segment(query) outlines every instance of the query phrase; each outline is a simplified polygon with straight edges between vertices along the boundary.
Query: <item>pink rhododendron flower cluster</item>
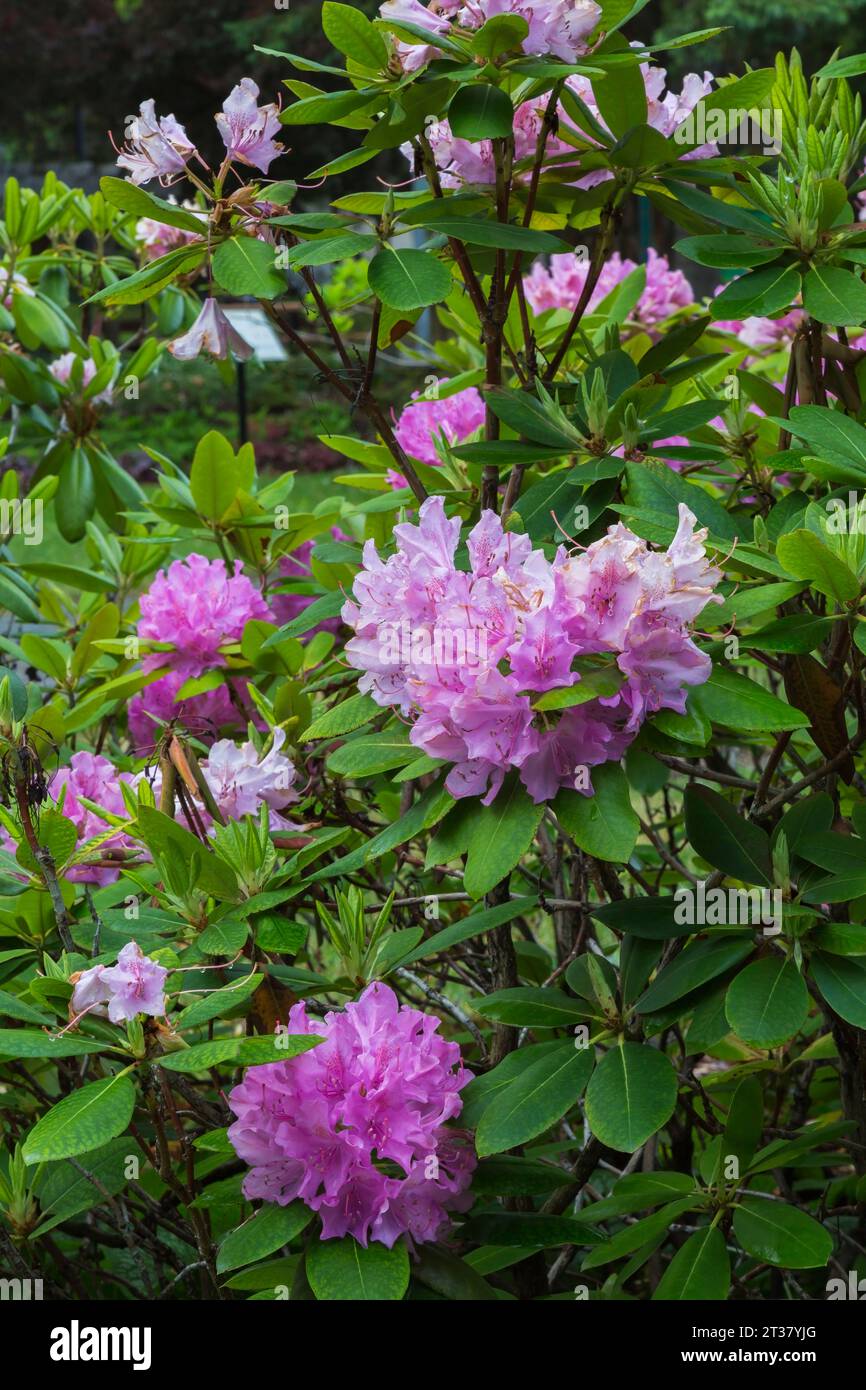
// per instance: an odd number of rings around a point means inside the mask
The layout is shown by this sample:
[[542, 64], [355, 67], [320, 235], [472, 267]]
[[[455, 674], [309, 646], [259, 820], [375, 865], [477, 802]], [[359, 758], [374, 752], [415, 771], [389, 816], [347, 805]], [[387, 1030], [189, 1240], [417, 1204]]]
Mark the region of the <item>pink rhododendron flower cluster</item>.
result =
[[[589, 260], [570, 252], [551, 256], [549, 267], [538, 260], [523, 281], [527, 300], [536, 313], [556, 307], [572, 311], [577, 305], [589, 272]], [[666, 257], [649, 248], [646, 266], [646, 282], [633, 316], [650, 328], [679, 309], [693, 305], [695, 297], [691, 284], [679, 270], [671, 269]], [[614, 253], [605, 263], [588, 302], [590, 311], [637, 268], [636, 262]]]
[[[526, 54], [555, 56], [566, 62], [573, 62], [587, 52], [589, 37], [601, 18], [601, 7], [592, 0], [433, 0], [426, 6], [418, 0], [387, 0], [380, 8], [381, 18], [415, 25], [437, 35], [447, 34], [452, 23], [462, 29], [473, 31], [482, 27], [487, 20], [500, 15], [517, 15], [526, 21], [529, 32], [520, 46]], [[420, 40], [416, 43], [400, 40], [396, 46], [404, 72], [414, 72], [439, 55], [440, 50]]]
[[[48, 370], [55, 380], [65, 387], [71, 385], [73, 367], [77, 361], [82, 360], [81, 389], [86, 388], [96, 375], [98, 368], [91, 357], [80, 359], [74, 351], [69, 351], [48, 365]], [[109, 384], [105, 389], [92, 398], [94, 404], [112, 404], [112, 388]]]
[[[395, 425], [394, 434], [402, 449], [411, 457], [433, 466], [442, 463], [436, 446], [443, 438], [450, 444], [462, 442], [483, 425], [485, 417], [484, 402], [476, 389], [471, 387], [452, 395], [430, 399], [417, 392], [413, 393], [412, 402], [403, 409]], [[406, 487], [406, 479], [392, 469], [387, 476], [394, 487]]]
[[[587, 51], [583, 38], [595, 28], [599, 14], [594, 4], [524, 0], [478, 0], [459, 9], [455, 18], [471, 27], [493, 13], [519, 13], [530, 24], [530, 34], [523, 44], [525, 52], [548, 52], [571, 62]], [[456, 187], [463, 183], [489, 184], [496, 181], [492, 141], [471, 141], [455, 137], [447, 120], [430, 123], [424, 130], [444, 187]], [[710, 72], [686, 74], [680, 94], [666, 89], [666, 70], [643, 62], [641, 69], [647, 94], [647, 123], [668, 138], [711, 90], [714, 78]], [[522, 102], [516, 109], [514, 119], [515, 161], [530, 159], [535, 155], [547, 98]], [[574, 73], [566, 82], [602, 126], [606, 124], [598, 107], [590, 79]], [[400, 44], [397, 50], [410, 71], [439, 55], [435, 47]], [[420, 23], [424, 9], [413, 0], [395, 0], [381, 11], [398, 21], [401, 15], [411, 23]], [[423, 25], [437, 34], [448, 32], [447, 16], [453, 7], [436, 0]], [[545, 160], [567, 154], [576, 162], [581, 154], [568, 142], [550, 133], [545, 144]], [[613, 177], [609, 169], [595, 169], [575, 179], [576, 187], [589, 188]], [[707, 144], [683, 153], [685, 159], [703, 158], [718, 152], [714, 144]], [[572, 118], [559, 106], [557, 115], [561, 126], [573, 126]], [[569, 57], [564, 50], [572, 43], [565, 30], [571, 22], [576, 46]], [[580, 129], [580, 137], [595, 145], [591, 131]], [[401, 148], [411, 163], [414, 157], [411, 143]]]
[[[195, 553], [172, 563], [167, 571], [160, 571], [140, 600], [139, 637], [174, 644], [173, 653], [156, 652], [145, 656], [142, 668], [146, 673], [164, 667], [167, 674], [144, 688], [131, 702], [129, 714], [130, 732], [141, 746], [151, 746], [158, 728], [149, 715], [167, 721], [180, 714], [207, 720], [215, 727], [237, 721], [238, 712], [225, 685], [175, 704], [175, 696], [185, 681], [225, 664], [219, 649], [225, 643], [240, 640], [246, 623], [253, 619], [271, 620], [272, 614], [259, 591], [242, 572], [239, 560], [230, 574], [223, 560], [210, 560]], [[247, 687], [244, 681], [233, 682], [238, 695]]]
[[[695, 516], [681, 503], [677, 532], [666, 553], [655, 551], [621, 523], [582, 552], [559, 548], [552, 562], [524, 534], [506, 533], [494, 512], [486, 511], [468, 537], [469, 571], [454, 565], [461, 521], [446, 518], [442, 497], [430, 497], [421, 505], [418, 524], [396, 525], [397, 552], [383, 562], [372, 539], [365, 545], [363, 566], [342, 616], [355, 633], [344, 650], [349, 663], [363, 672], [358, 688], [411, 719], [410, 740], [430, 756], [453, 764], [445, 783], [454, 797], [479, 796], [489, 805], [512, 767], [537, 803], [551, 798], [561, 786], [592, 793], [587, 768], [621, 756], [646, 716], [664, 708], [684, 713], [687, 687], [708, 680], [712, 662], [693, 643], [688, 629], [710, 598], [721, 573], [708, 565], [703, 544], [707, 531], [695, 531]], [[536, 714], [531, 702], [537, 694], [580, 682], [576, 657], [611, 654], [624, 680], [619, 693], [555, 713]]]
[[391, 988], [375, 982], [341, 1013], [329, 1012], [322, 1021], [308, 1018], [303, 1001], [290, 1008], [288, 1034], [318, 1034], [324, 1042], [293, 1058], [248, 1068], [243, 1081], [229, 1094], [229, 1104], [237, 1119], [227, 1133], [239, 1157], [252, 1166], [242, 1185], [246, 1196], [285, 1205], [298, 1198], [321, 1216], [323, 1240], [350, 1234], [364, 1247], [371, 1239], [391, 1247], [404, 1233], [417, 1243], [436, 1240], [448, 1225], [448, 1211], [465, 1211], [472, 1202], [467, 1190], [476, 1158], [466, 1136], [445, 1126], [463, 1108], [459, 1093], [473, 1075], [462, 1067], [459, 1046], [438, 1036], [439, 1019], [405, 1005], [401, 1007]]
[[[104, 834], [109, 828], [109, 822], [84, 806], [79, 798], [84, 797], [114, 815], [123, 816], [127, 814], [120, 786], [121, 781], [133, 785], [134, 779], [130, 773], [120, 773], [106, 757], [80, 750], [72, 755], [69, 766], [58, 770], [49, 784], [49, 793], [56, 801], [64, 794], [62, 812], [77, 827], [79, 843]], [[67, 871], [66, 876], [70, 880], [104, 885], [116, 881], [120, 870], [109, 866], [81, 865]], [[112, 850], [137, 849], [135, 841], [119, 832], [104, 842], [95, 853], [110, 859]]]
[[[187, 164], [194, 157], [204, 165], [204, 160], [173, 115], [157, 118], [153, 98], [141, 103], [139, 115], [129, 119], [125, 133], [127, 142], [118, 151], [117, 163], [133, 184], [142, 185], [156, 178], [166, 186], [187, 173]], [[225, 164], [237, 161], [267, 173], [271, 162], [282, 152], [283, 146], [272, 139], [280, 127], [278, 108], [274, 102], [258, 107], [259, 88], [252, 79], [244, 78], [232, 90], [214, 119], [226, 149]]]
[[135, 941], [130, 941], [119, 951], [116, 966], [98, 965], [84, 971], [75, 979], [70, 1005], [71, 1014], [76, 1017], [86, 1013], [109, 1018], [112, 1023], [122, 1023], [142, 1014], [161, 1016], [166, 1012], [165, 981], [169, 971], [144, 954]]

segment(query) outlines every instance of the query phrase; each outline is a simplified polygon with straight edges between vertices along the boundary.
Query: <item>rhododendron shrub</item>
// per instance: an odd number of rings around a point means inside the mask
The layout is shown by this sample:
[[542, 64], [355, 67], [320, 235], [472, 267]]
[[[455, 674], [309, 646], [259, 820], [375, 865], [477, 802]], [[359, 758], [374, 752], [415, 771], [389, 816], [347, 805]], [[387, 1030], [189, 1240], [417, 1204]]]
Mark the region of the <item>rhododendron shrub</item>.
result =
[[[585, 1301], [614, 1305], [625, 1328], [636, 1303], [734, 1302], [745, 1329], [751, 1304], [846, 1299], [862, 1274], [866, 1141], [866, 781], [866, 548], [866, 227], [861, 219], [866, 130], [857, 86], [866, 58], [848, 53], [815, 72], [800, 55], [708, 72], [697, 33], [652, 44], [645, 16], [604, 0], [386, 0], [376, 13], [325, 0], [320, 39], [297, 55], [267, 52], [288, 74], [278, 95], [258, 68], [193, 75], [214, 93], [215, 121], [190, 120], [183, 92], [131, 91], [114, 172], [90, 195], [48, 177], [38, 192], [6, 182], [0, 249], [0, 528], [0, 1247], [60, 1296], [194, 1301]], [[323, 425], [298, 474], [265, 472], [262, 454], [203, 423], [189, 451], [164, 439], [145, 397], [139, 423], [150, 469], [134, 477], [105, 446], [119, 394], [194, 376], [208, 356], [228, 383], [258, 356], [232, 309], [240, 301], [277, 333]], [[323, 124], [343, 146], [316, 168]], [[779, 117], [771, 144], [749, 113]]]

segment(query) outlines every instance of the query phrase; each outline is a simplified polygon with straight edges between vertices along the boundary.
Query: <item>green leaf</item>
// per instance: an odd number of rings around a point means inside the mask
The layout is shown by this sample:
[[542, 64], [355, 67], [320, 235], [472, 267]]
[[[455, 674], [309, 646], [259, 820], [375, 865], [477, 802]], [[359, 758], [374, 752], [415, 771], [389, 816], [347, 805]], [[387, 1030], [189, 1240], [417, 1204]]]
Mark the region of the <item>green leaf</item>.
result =
[[448, 121], [454, 137], [472, 141], [497, 138], [507, 138], [512, 134], [514, 110], [511, 98], [500, 88], [484, 83], [471, 83], [458, 88], [448, 107]]
[[578, 1050], [570, 1041], [553, 1053], [542, 1058], [531, 1066], [485, 1109], [476, 1136], [476, 1146], [479, 1156], [500, 1153], [525, 1143], [543, 1133], [559, 1120], [576, 1104], [586, 1085], [594, 1065], [593, 1051], [588, 1046]]
[[818, 1221], [799, 1209], [778, 1201], [747, 1197], [735, 1209], [733, 1221], [734, 1234], [746, 1252], [759, 1261], [791, 1269], [821, 1268], [827, 1264], [833, 1249], [833, 1237]]
[[172, 1016], [174, 1028], [178, 1031], [197, 1026], [228, 1013], [246, 1001], [265, 978], [262, 974], [255, 972], [214, 991], [190, 1004], [178, 1014]]
[[553, 809], [562, 826], [585, 853], [608, 862], [625, 862], [630, 858], [639, 830], [639, 820], [631, 805], [628, 783], [623, 769], [615, 763], [607, 763], [591, 769], [593, 795], [588, 796], [566, 789], [561, 790], [553, 803]]
[[636, 1007], [640, 1013], [655, 1013], [732, 968], [754, 951], [753, 941], [738, 934], [734, 939], [714, 938], [691, 945], [677, 956], [663, 969], [638, 1001]]
[[248, 923], [241, 921], [218, 921], [210, 924], [197, 939], [197, 945], [207, 955], [234, 957], [242, 948], [249, 932]]
[[418, 1247], [413, 1265], [413, 1277], [431, 1289], [443, 1298], [454, 1301], [485, 1301], [496, 1300], [497, 1296], [493, 1289], [470, 1264], [445, 1250], [426, 1242]]
[[482, 1016], [511, 1026], [545, 1028], [571, 1026], [585, 1018], [586, 1006], [582, 1001], [571, 997], [561, 990], [551, 987], [527, 987], [506, 988], [484, 997], [475, 1006], [476, 1012]]
[[361, 235], [350, 231], [325, 239], [307, 241], [291, 249], [288, 255], [290, 265], [295, 268], [333, 264], [374, 249], [378, 247], [377, 239], [368, 235]]
[[[615, 70], [603, 78], [594, 80], [592, 86], [593, 93], [601, 118], [610, 132], [617, 137], [622, 137], [634, 127], [646, 125], [648, 113], [647, 96], [642, 70], [636, 60], [629, 61], [627, 57], [629, 44], [621, 35], [613, 35], [605, 41], [601, 52], [622, 55]], [[604, 27], [609, 28], [606, 21]]]
[[690, 700], [696, 708], [714, 723], [745, 732], [773, 732], [808, 727], [810, 721], [807, 715], [778, 698], [750, 678], [724, 667], [714, 667], [709, 680], [692, 691]]
[[786, 572], [799, 579], [807, 580], [820, 592], [841, 604], [855, 599], [860, 591], [860, 581], [850, 568], [813, 532], [805, 529], [798, 529], [780, 537], [777, 546], [777, 557]]
[[491, 806], [478, 806], [471, 825], [463, 887], [475, 898], [479, 898], [508, 876], [532, 843], [545, 807], [534, 803], [513, 773], [503, 785]]
[[34, 1239], [82, 1212], [97, 1206], [105, 1201], [105, 1193], [114, 1196], [127, 1186], [126, 1167], [131, 1143], [121, 1137], [116, 1139], [97, 1151], [88, 1153], [85, 1173], [66, 1160], [48, 1165], [38, 1191], [42, 1219], [30, 1238]]
[[522, 897], [479, 911], [474, 911], [457, 922], [445, 927], [410, 951], [396, 963], [400, 966], [409, 966], [418, 961], [441, 953], [464, 941], [471, 939], [526, 913], [537, 905], [537, 897]]
[[184, 1073], [193, 1073], [207, 1070], [227, 1061], [237, 1065], [257, 1065], [284, 1061], [309, 1050], [320, 1042], [321, 1038], [311, 1035], [293, 1035], [279, 1033], [271, 1036], [255, 1037], [233, 1037], [214, 1040], [160, 1056], [157, 1062], [166, 1070]]
[[399, 725], [380, 732], [359, 736], [347, 741], [327, 757], [327, 767], [335, 775], [356, 777], [373, 775], [402, 766], [418, 756], [418, 749], [409, 743], [407, 731]]
[[12, 1058], [35, 1057], [60, 1057], [77, 1056], [105, 1051], [107, 1043], [72, 1034], [59, 1037], [51, 1037], [48, 1033], [27, 1029], [5, 1029], [0, 1029], [0, 1056]]
[[306, 1258], [306, 1274], [316, 1299], [323, 1301], [401, 1301], [407, 1289], [409, 1278], [409, 1260], [405, 1245], [401, 1241], [389, 1249], [379, 1242], [373, 1241], [364, 1249], [350, 1235], [341, 1239], [321, 1240], [312, 1243], [308, 1248]]
[[866, 967], [857, 960], [824, 953], [818, 950], [811, 958], [811, 972], [825, 1000], [839, 1016], [856, 1027], [866, 1029]]
[[215, 252], [212, 263], [214, 276], [218, 284], [229, 293], [235, 295], [250, 295], [260, 299], [270, 300], [286, 292], [285, 277], [274, 268], [275, 251], [273, 246], [254, 237], [231, 237], [220, 245]]
[[[92, 464], [84, 449], [76, 445], [60, 468], [58, 496], [63, 498], [63, 504], [54, 507], [58, 528], [64, 539], [71, 543], [81, 540], [85, 534], [87, 522], [93, 514], [96, 500], [96, 494]], [[35, 567], [31, 565], [30, 570], [35, 573]]]
[[451, 273], [446, 265], [429, 252], [412, 249], [383, 249], [368, 265], [368, 281], [371, 291], [385, 304], [392, 308], [408, 312], [438, 303], [447, 298], [451, 288]]
[[581, 1267], [585, 1271], [604, 1265], [659, 1241], [666, 1233], [669, 1227], [677, 1218], [698, 1205], [699, 1199], [692, 1196], [678, 1199], [653, 1214], [625, 1227], [609, 1240], [593, 1248], [585, 1259]]
[[180, 228], [204, 236], [207, 224], [205, 220], [191, 211], [161, 198], [126, 180], [113, 176], [105, 176], [100, 179], [100, 189], [107, 202], [123, 211], [139, 217], [150, 218], [160, 223]]
[[705, 787], [692, 783], [685, 789], [684, 798], [686, 832], [692, 846], [702, 858], [725, 873], [744, 882], [769, 887], [772, 882], [769, 838], [762, 829], [741, 817], [723, 797]]
[[303, 733], [303, 742], [336, 737], [356, 730], [381, 712], [381, 708], [368, 694], [358, 694], [339, 703], [317, 717]]
[[366, 16], [356, 7], [326, 0], [322, 7], [322, 29], [335, 49], [360, 65], [374, 71], [385, 70], [388, 62], [388, 50], [380, 34]]
[[364, 90], [338, 91], [326, 93], [317, 93], [295, 102], [283, 111], [280, 118], [284, 125], [300, 125], [324, 123], [337, 123], [347, 116], [352, 116], [362, 112], [371, 111], [383, 105], [388, 98], [371, 87]]
[[764, 316], [771, 317], [785, 311], [792, 305], [800, 291], [800, 276], [796, 267], [779, 265], [747, 273], [736, 280], [711, 301], [709, 308], [713, 320], [746, 318], [752, 316]]
[[680, 240], [674, 247], [676, 251], [699, 264], [716, 268], [750, 268], [776, 259], [779, 254], [779, 245], [763, 244], [751, 236], [728, 235], [695, 236]]
[[196, 447], [190, 474], [190, 487], [197, 509], [206, 520], [219, 521], [233, 504], [240, 488], [249, 486], [251, 480], [228, 440], [218, 432], [212, 430], [202, 437]]
[[866, 285], [860, 277], [851, 271], [838, 267], [824, 265], [812, 267], [806, 274], [803, 281], [803, 303], [807, 312], [822, 323], [835, 326], [853, 326], [862, 324], [866, 318]]
[[24, 1141], [23, 1153], [26, 1164], [72, 1157], [102, 1147], [125, 1130], [132, 1117], [136, 1101], [136, 1091], [129, 1077], [121, 1072], [114, 1076], [85, 1085], [54, 1105], [33, 1128]]
[[634, 1152], [666, 1123], [674, 1111], [677, 1095], [677, 1078], [670, 1060], [661, 1052], [650, 1046], [633, 1043], [624, 1043], [610, 1049], [596, 1068], [588, 1086], [585, 1106], [587, 1120], [594, 1136], [607, 1146], [620, 1152]]
[[809, 1008], [809, 996], [805, 981], [793, 961], [775, 954], [754, 962], [745, 968], [730, 985], [726, 999], [726, 1014], [731, 1027], [741, 1040], [751, 1046], [766, 1049], [779, 1046], [799, 1032], [806, 1020]]
[[523, 41], [528, 36], [529, 28], [527, 21], [519, 14], [502, 13], [494, 15], [484, 23], [474, 36], [472, 42], [472, 53], [489, 58], [495, 58], [504, 53], [520, 49]]
[[763, 1126], [763, 1092], [759, 1077], [753, 1074], [745, 1076], [738, 1085], [731, 1102], [720, 1152], [720, 1166], [724, 1158], [734, 1157], [738, 1160], [740, 1173], [748, 1167], [760, 1142]]
[[443, 234], [466, 244], [524, 252], [530, 254], [563, 253], [568, 245], [560, 238], [545, 232], [473, 216], [459, 216], [448, 212], [448, 200], [443, 200], [444, 212], [435, 208], [422, 224], [413, 218], [413, 225], [420, 225], [436, 233]]
[[718, 1228], [708, 1226], [693, 1233], [675, 1254], [652, 1296], [653, 1300], [725, 1301], [730, 1285], [730, 1262], [724, 1237]]
[[299, 1200], [284, 1206], [269, 1202], [262, 1205], [250, 1219], [224, 1237], [219, 1246], [216, 1264], [217, 1272], [223, 1273], [260, 1260], [273, 1253], [300, 1234], [313, 1218], [313, 1211]]

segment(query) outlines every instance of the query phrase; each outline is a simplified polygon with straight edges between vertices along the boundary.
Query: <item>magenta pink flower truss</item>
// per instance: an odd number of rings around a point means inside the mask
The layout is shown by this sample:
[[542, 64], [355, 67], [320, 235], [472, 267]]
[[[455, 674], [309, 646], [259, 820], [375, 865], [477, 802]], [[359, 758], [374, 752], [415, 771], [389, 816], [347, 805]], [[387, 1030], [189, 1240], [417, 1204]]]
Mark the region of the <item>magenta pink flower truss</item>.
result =
[[[62, 812], [77, 828], [79, 844], [106, 833], [110, 827], [110, 823], [83, 805], [79, 798], [83, 797], [114, 815], [123, 816], [127, 814], [120, 786], [121, 781], [132, 785], [134, 778], [130, 773], [120, 773], [106, 757], [80, 750], [72, 755], [69, 766], [60, 769], [52, 779], [49, 788], [50, 795], [58, 801], [63, 794]], [[68, 870], [66, 876], [69, 880], [107, 885], [119, 877], [119, 867], [83, 864]], [[105, 841], [94, 852], [94, 858], [111, 859], [112, 851], [135, 850], [138, 846], [127, 836], [119, 832]]]
[[[166, 721], [178, 715], [206, 720], [216, 728], [238, 721], [238, 713], [225, 686], [176, 703], [176, 695], [185, 681], [225, 664], [220, 648], [222, 644], [240, 640], [246, 623], [253, 619], [271, 620], [272, 615], [259, 590], [241, 572], [241, 562], [236, 560], [233, 574], [228, 572], [224, 562], [194, 554], [172, 563], [167, 571], [160, 571], [140, 601], [141, 618], [138, 628], [139, 637], [173, 644], [175, 651], [151, 653], [142, 661], [145, 673], [164, 668], [167, 674], [147, 687], [130, 702], [129, 725], [134, 738], [142, 747], [153, 743], [157, 727], [150, 715]], [[246, 682], [236, 680], [235, 691], [245, 692]]]
[[[433, 466], [439, 465], [442, 461], [436, 446], [442, 447], [443, 440], [450, 444], [462, 442], [485, 423], [485, 407], [479, 392], [471, 387], [445, 397], [429, 399], [413, 392], [412, 402], [401, 411], [394, 430], [395, 437], [403, 450], [413, 458]], [[406, 480], [397, 471], [391, 471], [388, 478], [394, 486], [406, 486]]]
[[462, 1066], [459, 1047], [437, 1035], [441, 1020], [399, 1003], [392, 989], [376, 982], [342, 1012], [327, 1013], [323, 1021], [307, 1018], [304, 1002], [291, 1007], [288, 1022], [289, 1034], [319, 1034], [326, 1041], [295, 1058], [248, 1068], [242, 1083], [231, 1091], [228, 1102], [237, 1119], [227, 1133], [239, 1157], [252, 1166], [242, 1187], [246, 1196], [285, 1205], [298, 1198], [321, 1216], [323, 1240], [350, 1234], [365, 1247], [371, 1239], [390, 1247], [404, 1233], [417, 1243], [436, 1239], [447, 1225], [449, 1210], [464, 1211], [472, 1204], [467, 1190], [475, 1164], [474, 1152], [466, 1134], [445, 1127], [463, 1108], [459, 1093], [473, 1075]]
[[[527, 300], [536, 313], [556, 307], [573, 311], [577, 305], [589, 271], [589, 261], [570, 252], [552, 256], [549, 268], [541, 262], [536, 262], [523, 282]], [[649, 328], [673, 314], [677, 309], [691, 306], [695, 299], [693, 288], [682, 272], [670, 268], [667, 258], [649, 248], [646, 266], [646, 283], [632, 316]], [[605, 264], [590, 297], [588, 308], [593, 309], [638, 267], [634, 261], [614, 253]]]
[[[703, 544], [707, 531], [695, 531], [695, 516], [680, 503], [677, 533], [666, 552], [654, 551], [621, 523], [583, 551], [560, 548], [551, 562], [525, 535], [505, 532], [494, 512], [485, 512], [468, 537], [469, 570], [454, 565], [461, 521], [446, 518], [442, 497], [429, 497], [421, 506], [418, 525], [396, 525], [397, 552], [384, 562], [371, 540], [342, 618], [356, 633], [344, 649], [348, 662], [363, 672], [358, 686], [382, 706], [393, 706], [411, 721], [411, 741], [430, 756], [453, 764], [445, 783], [454, 797], [481, 796], [488, 805], [513, 767], [536, 802], [548, 800], [563, 786], [593, 794], [586, 769], [621, 756], [646, 717], [663, 708], [684, 713], [687, 687], [707, 681], [712, 663], [693, 643], [688, 629], [712, 595], [721, 573], [708, 565]], [[580, 682], [576, 658], [612, 654], [622, 683], [618, 693], [557, 712], [537, 712], [532, 703], [543, 693]]]

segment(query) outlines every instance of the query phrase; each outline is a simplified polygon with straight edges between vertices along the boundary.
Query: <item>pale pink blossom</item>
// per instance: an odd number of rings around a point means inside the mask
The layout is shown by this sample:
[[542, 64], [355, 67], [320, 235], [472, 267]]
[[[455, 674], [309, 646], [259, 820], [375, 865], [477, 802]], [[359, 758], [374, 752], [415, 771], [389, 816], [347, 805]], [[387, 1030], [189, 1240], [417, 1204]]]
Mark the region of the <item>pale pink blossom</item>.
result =
[[73, 1016], [89, 1014], [105, 1017], [117, 1024], [131, 1020], [138, 1015], [163, 1016], [166, 1008], [165, 985], [168, 971], [143, 953], [135, 941], [130, 941], [120, 950], [115, 967], [98, 965], [84, 971], [75, 980], [70, 1006]]
[[254, 167], [266, 174], [271, 162], [283, 152], [283, 146], [272, 138], [280, 130], [279, 109], [275, 102], [258, 107], [259, 88], [251, 78], [244, 78], [233, 89], [223, 105], [222, 112], [215, 116], [217, 126], [226, 148], [228, 158]]
[[125, 145], [118, 151], [117, 165], [128, 172], [129, 180], [136, 185], [146, 184], [156, 177], [165, 186], [185, 173], [187, 162], [196, 152], [195, 146], [189, 140], [184, 129], [172, 115], [156, 118], [154, 99], [149, 99], [141, 103], [139, 116], [130, 118], [127, 125]]
[[[48, 370], [57, 382], [66, 387], [72, 388], [72, 372], [76, 361], [82, 361], [81, 391], [85, 390], [97, 373], [98, 368], [92, 358], [81, 358], [71, 350], [49, 364]], [[92, 398], [93, 404], [111, 404], [113, 397], [112, 385], [110, 384]]]
[[241, 361], [247, 361], [253, 354], [254, 350], [233, 327], [216, 299], [207, 297], [198, 316], [186, 333], [167, 344], [168, 350], [176, 359], [186, 361], [196, 358], [203, 352], [217, 359], [226, 359], [230, 352]]

